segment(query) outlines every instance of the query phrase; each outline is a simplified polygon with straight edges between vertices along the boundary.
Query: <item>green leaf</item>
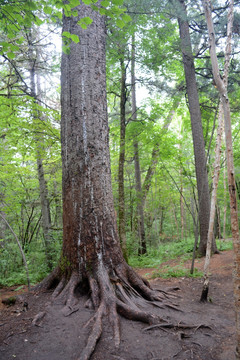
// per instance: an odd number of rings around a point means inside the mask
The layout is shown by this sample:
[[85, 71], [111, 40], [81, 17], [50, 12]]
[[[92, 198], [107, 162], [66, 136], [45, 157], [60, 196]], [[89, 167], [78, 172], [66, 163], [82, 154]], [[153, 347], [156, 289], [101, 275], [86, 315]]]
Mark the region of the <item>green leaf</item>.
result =
[[49, 15], [52, 14], [52, 8], [49, 6], [44, 6], [43, 10], [45, 14]]
[[64, 31], [62, 34], [62, 36], [69, 38], [71, 38], [71, 34], [68, 32]]
[[122, 20], [126, 23], [130, 22], [132, 20], [131, 16], [127, 15], [129, 14], [124, 13], [122, 16]]
[[82, 19], [86, 25], [90, 25], [93, 21], [90, 17], [86, 17], [82, 18]]
[[71, 6], [69, 4], [65, 4], [63, 7], [65, 15], [68, 17], [72, 16], [71, 15]]
[[73, 17], [77, 17], [78, 15], [78, 11], [76, 10], [74, 11], [72, 11], [72, 15]]
[[123, 20], [119, 19], [116, 20], [116, 25], [121, 28], [123, 28], [125, 26], [125, 22]]
[[119, 5], [123, 5], [123, 0], [111, 0], [112, 4], [119, 6]]
[[91, 24], [93, 20], [89, 17], [83, 17], [85, 18], [81, 18], [77, 23], [79, 25], [84, 29], [87, 29], [87, 26]]
[[72, 41], [76, 43], [79, 43], [79, 39], [78, 35], [74, 34], [72, 34], [71, 37]]
[[92, 4], [92, 0], [82, 0], [84, 4], [88, 5]]
[[108, 0], [102, 0], [101, 2], [101, 6], [106, 7], [108, 7], [110, 5], [110, 1]]
[[86, 30], [87, 29], [87, 25], [83, 23], [80, 24], [82, 25], [78, 24], [83, 28], [81, 29], [85, 29]]
[[8, 58], [13, 59], [14, 59], [16, 55], [12, 52], [8, 52], [7, 54]]
[[61, 20], [62, 20], [62, 12], [60, 11], [56, 12], [55, 14], [57, 17], [58, 18]]
[[19, 50], [19, 46], [13, 44], [9, 44], [9, 47], [12, 52], [17, 51]]
[[14, 291], [18, 291], [22, 289], [24, 286], [25, 285], [22, 285], [20, 286], [15, 289], [14, 290]]
[[61, 0], [57, 1], [55, 3], [56, 8], [61, 9], [63, 6], [63, 4]]
[[39, 17], [35, 16], [34, 17], [34, 22], [37, 26], [41, 26], [39, 25], [43, 24], [43, 19], [42, 21]]
[[91, 7], [94, 11], [98, 11], [99, 9], [97, 6], [93, 5], [91, 5]]
[[107, 11], [106, 9], [102, 8], [101, 7], [99, 11], [100, 15], [106, 15]]
[[72, 8], [78, 6], [80, 3], [80, 1], [78, 0], [70, 0], [69, 3]]
[[18, 39], [16, 39], [16, 43], [18, 44], [22, 44], [24, 40], [24, 37], [22, 36]]

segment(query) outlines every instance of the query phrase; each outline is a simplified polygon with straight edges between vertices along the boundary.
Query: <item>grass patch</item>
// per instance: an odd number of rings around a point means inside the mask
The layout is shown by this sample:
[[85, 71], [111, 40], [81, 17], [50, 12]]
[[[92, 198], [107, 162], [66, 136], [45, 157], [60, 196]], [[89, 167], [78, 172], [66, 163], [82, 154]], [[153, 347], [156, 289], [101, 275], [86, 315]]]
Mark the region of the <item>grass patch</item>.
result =
[[151, 279], [154, 279], [159, 277], [164, 278], [169, 278], [173, 277], [175, 278], [188, 277], [195, 278], [199, 277], [203, 277], [203, 272], [195, 268], [193, 274], [190, 273], [190, 270], [185, 268], [180, 265], [179, 265], [172, 267], [171, 267], [167, 265], [165, 267], [164, 265], [161, 269], [154, 271], [151, 277]]
[[231, 239], [227, 239], [225, 240], [216, 240], [217, 247], [219, 250], [220, 251], [232, 250], [233, 248], [233, 244]]
[[193, 246], [194, 242], [193, 239], [184, 239], [186, 240], [177, 241], [165, 242], [160, 245], [157, 249], [148, 249], [148, 254], [140, 256], [134, 255], [129, 255], [129, 265], [136, 268], [143, 267], [145, 268], [150, 267], [155, 267], [166, 261], [178, 258], [176, 257], [181, 257], [181, 262], [184, 262], [192, 257]]
[[[156, 269], [151, 276], [152, 279], [159, 277], [163, 278], [178, 277], [203, 277], [203, 272], [199, 271], [195, 268], [193, 274], [190, 274], [190, 270], [183, 267], [184, 262], [187, 260], [192, 259], [192, 255], [194, 243], [194, 239], [184, 239], [184, 240], [164, 242], [156, 249], [148, 249], [148, 254], [140, 256], [132, 255], [129, 256], [129, 263], [132, 267], [137, 268], [154, 268], [169, 260], [178, 259], [178, 265], [172, 267], [168, 265], [162, 266], [162, 269]], [[221, 251], [231, 250], [233, 247], [231, 240], [216, 240], [217, 248]]]

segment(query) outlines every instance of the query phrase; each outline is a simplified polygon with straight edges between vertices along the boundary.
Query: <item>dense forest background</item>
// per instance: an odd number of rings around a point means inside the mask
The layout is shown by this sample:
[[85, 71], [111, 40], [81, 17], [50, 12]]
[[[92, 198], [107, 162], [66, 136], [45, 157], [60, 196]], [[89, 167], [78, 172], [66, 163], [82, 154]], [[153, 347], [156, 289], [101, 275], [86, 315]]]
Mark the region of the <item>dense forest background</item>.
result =
[[[107, 84], [113, 193], [121, 243], [125, 255], [132, 264], [139, 264], [146, 259], [158, 256], [167, 243], [177, 243], [186, 253], [193, 250], [195, 240], [199, 238], [199, 207], [192, 133], [179, 30], [179, 18], [185, 19], [186, 14], [179, 10], [174, 1], [139, 1], [129, 0], [122, 5], [126, 8], [125, 15], [117, 20], [111, 18], [111, 12], [107, 13]], [[0, 221], [0, 281], [2, 285], [24, 283], [26, 278], [22, 257], [16, 239], [18, 239], [26, 257], [32, 284], [39, 281], [56, 265], [60, 255], [62, 240], [60, 115], [60, 76], [61, 38], [61, 3], [55, 1], [53, 6], [42, 1], [25, 2], [0, 3], [1, 31], [0, 56], [0, 149], [1, 168], [0, 175], [1, 216]], [[214, 168], [217, 122], [219, 110], [219, 94], [213, 79], [208, 43], [208, 34], [201, 1], [186, 1], [189, 27], [196, 74], [206, 157], [209, 188], [211, 193]], [[240, 3], [235, 0], [234, 7], [235, 15], [233, 29], [232, 51], [228, 82], [228, 94], [230, 98], [236, 182], [239, 200], [240, 194], [239, 112], [239, 85], [240, 79], [239, 40]], [[224, 141], [221, 156], [221, 169], [218, 189], [215, 222], [215, 238], [223, 239], [231, 236], [230, 211], [229, 206]], [[223, 71], [227, 21], [228, 1], [212, 1], [220, 71]], [[71, 34], [63, 33], [63, 47], [65, 52], [69, 51], [68, 43], [82, 41]], [[82, 27], [86, 26], [92, 21], [83, 18]], [[65, 4], [65, 13], [71, 10], [71, 5]], [[28, 10], [34, 15], [34, 19], [28, 19]], [[113, 6], [121, 5], [121, 1], [112, 1]], [[109, 2], [105, 0], [101, 4], [107, 7]]]

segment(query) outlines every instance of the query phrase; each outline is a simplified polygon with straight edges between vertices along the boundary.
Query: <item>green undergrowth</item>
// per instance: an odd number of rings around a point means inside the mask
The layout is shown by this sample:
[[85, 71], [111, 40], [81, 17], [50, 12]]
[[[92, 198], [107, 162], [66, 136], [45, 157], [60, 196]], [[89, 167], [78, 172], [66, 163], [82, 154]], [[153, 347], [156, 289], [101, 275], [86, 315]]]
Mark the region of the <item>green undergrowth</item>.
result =
[[[17, 245], [12, 242], [9, 246], [5, 245], [5, 248], [0, 248], [0, 287], [9, 287], [11, 286], [27, 284], [27, 277], [25, 267], [20, 253]], [[46, 258], [45, 249], [39, 246], [39, 248], [30, 247], [25, 251], [25, 255], [28, 267], [29, 274], [30, 284], [33, 285], [39, 282], [49, 274], [49, 270], [46, 263]], [[61, 247], [60, 243], [55, 242], [55, 247], [52, 251], [51, 255], [52, 259], [52, 264], [53, 268], [57, 265], [60, 251]]]
[[[190, 275], [190, 271], [183, 266], [184, 262], [192, 258], [194, 243], [194, 239], [184, 239], [184, 240], [164, 242], [159, 244], [159, 247], [156, 249], [148, 249], [148, 253], [144, 255], [140, 256], [133, 255], [129, 257], [129, 263], [132, 267], [137, 268], [158, 268], [153, 273], [151, 277], [152, 278], [160, 277], [164, 278], [175, 277], [202, 277], [203, 273], [197, 269], [194, 269], [194, 273]], [[217, 246], [220, 251], [231, 250], [232, 248], [232, 242], [230, 241], [217, 240]], [[163, 265], [160, 270], [159, 268], [160, 265], [165, 262], [173, 259], [177, 259], [178, 265], [173, 266]]]
[[151, 279], [158, 278], [158, 277], [165, 278], [172, 278], [187, 277], [191, 277], [195, 278], [204, 276], [203, 275], [203, 272], [198, 270], [199, 269], [195, 268], [193, 274], [191, 274], [189, 269], [187, 269], [180, 265], [177, 265], [172, 267], [168, 265], [166, 265], [162, 267], [162, 268], [155, 271], [151, 274]]
[[166, 261], [180, 257], [182, 262], [186, 261], [192, 257], [193, 245], [193, 239], [185, 239], [183, 240], [175, 241], [163, 242], [159, 244], [158, 248], [149, 248], [147, 254], [140, 256], [133, 255], [129, 257], [129, 264], [136, 268], [150, 268], [155, 267]]
[[[202, 274], [196, 269], [193, 275], [189, 274], [189, 271], [183, 267], [184, 262], [192, 258], [193, 245], [194, 243], [193, 239], [183, 239], [185, 240], [177, 241], [159, 242], [158, 247], [148, 248], [148, 254], [141, 256], [130, 254], [129, 259], [129, 264], [135, 268], [156, 268], [156, 270], [151, 277], [179, 277], [194, 276], [192, 277], [202, 276]], [[0, 287], [27, 284], [27, 279], [25, 270], [18, 247], [15, 243], [10, 246], [5, 245], [5, 248], [0, 248]], [[39, 282], [48, 275], [49, 271], [46, 264], [45, 252], [43, 248], [32, 248], [30, 247], [26, 253], [27, 260], [31, 285], [35, 284]], [[55, 243], [55, 247], [52, 254], [53, 262], [53, 268], [57, 265], [61, 248], [61, 244], [60, 241]], [[220, 251], [228, 250], [232, 249], [232, 243], [229, 239], [228, 241], [217, 241], [217, 246]], [[177, 266], [172, 267], [164, 265], [159, 270], [159, 265], [171, 259], [177, 259]]]

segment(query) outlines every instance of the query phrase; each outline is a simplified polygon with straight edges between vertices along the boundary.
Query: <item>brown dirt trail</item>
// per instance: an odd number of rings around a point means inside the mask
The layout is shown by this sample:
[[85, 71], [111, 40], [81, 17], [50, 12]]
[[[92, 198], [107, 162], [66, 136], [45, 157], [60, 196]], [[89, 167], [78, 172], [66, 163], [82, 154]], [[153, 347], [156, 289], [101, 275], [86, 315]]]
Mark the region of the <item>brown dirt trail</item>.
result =
[[[202, 286], [202, 278], [178, 278], [164, 279], [158, 278], [151, 281], [152, 287], [168, 291], [169, 297], [169, 307], [161, 308], [147, 304], [150, 310], [167, 321], [168, 326], [156, 326], [152, 328], [145, 324], [121, 318], [121, 343], [119, 349], [115, 349], [112, 337], [112, 328], [106, 324], [104, 333], [92, 357], [93, 360], [180, 360], [234, 360], [235, 334], [232, 275], [233, 251], [225, 251], [218, 255], [214, 255], [211, 260], [211, 273], [209, 297], [211, 301], [205, 304], [199, 302]], [[22, 360], [77, 360], [86, 343], [91, 327], [86, 325], [88, 321], [93, 315], [94, 311], [83, 307], [87, 297], [80, 297], [81, 306], [78, 311], [74, 312], [69, 316], [65, 316], [61, 311], [63, 304], [56, 302], [49, 309], [40, 326], [32, 326], [31, 322], [36, 314], [44, 309], [46, 305], [50, 300], [51, 293], [34, 294], [30, 292], [21, 294], [14, 306], [0, 305], [0, 360], [7, 360], [13, 359]], [[9, 289], [0, 289], [1, 299], [17, 294]], [[147, 278], [157, 269], [139, 269], [138, 272], [143, 276], [147, 273]], [[203, 269], [204, 259], [197, 259], [195, 265], [199, 271]], [[173, 266], [178, 263], [175, 259], [161, 265], [160, 269], [167, 265]], [[183, 266], [189, 269], [192, 262], [188, 261]], [[28, 309], [23, 305], [28, 302]]]

